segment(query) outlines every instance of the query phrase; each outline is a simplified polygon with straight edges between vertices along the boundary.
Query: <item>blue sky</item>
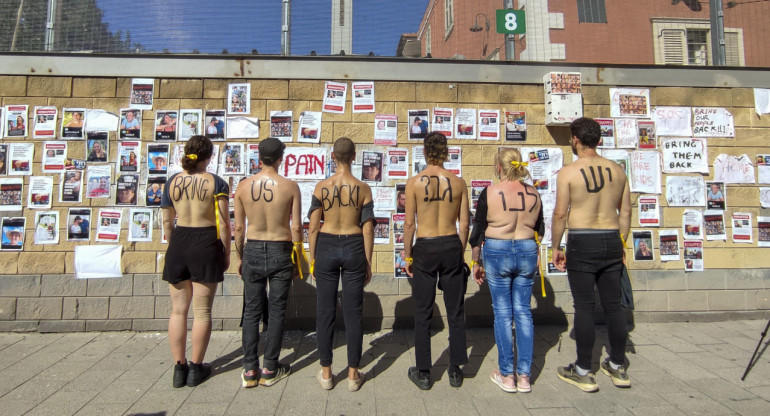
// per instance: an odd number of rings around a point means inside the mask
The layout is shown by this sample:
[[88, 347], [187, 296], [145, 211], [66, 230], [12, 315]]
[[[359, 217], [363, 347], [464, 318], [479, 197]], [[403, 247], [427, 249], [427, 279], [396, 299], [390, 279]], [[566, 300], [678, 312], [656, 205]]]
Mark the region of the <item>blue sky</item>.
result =
[[[124, 34], [130, 30], [132, 40], [141, 43], [145, 48], [156, 51], [168, 49], [172, 52], [187, 53], [197, 48], [201, 53], [219, 53], [225, 48], [231, 53], [248, 53], [254, 48], [263, 54], [280, 54], [280, 44], [281, 0], [221, 0], [216, 2], [195, 0], [163, 0], [159, 1], [137, 0], [133, 1], [97, 0], [97, 5], [104, 11], [104, 21], [113, 33], [119, 30]], [[394, 56], [401, 33], [416, 32], [429, 0], [395, 0], [387, 1], [365, 0], [353, 0], [353, 54], [367, 54], [371, 51], [380, 56]], [[320, 55], [330, 54], [331, 0], [292, 0], [291, 54], [306, 55], [313, 49]]]

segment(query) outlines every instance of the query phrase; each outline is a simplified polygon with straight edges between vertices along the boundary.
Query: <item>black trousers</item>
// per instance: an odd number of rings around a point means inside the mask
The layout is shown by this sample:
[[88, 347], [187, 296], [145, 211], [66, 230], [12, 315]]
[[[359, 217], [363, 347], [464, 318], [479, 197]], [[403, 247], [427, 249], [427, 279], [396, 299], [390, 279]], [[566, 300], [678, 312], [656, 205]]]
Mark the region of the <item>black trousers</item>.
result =
[[362, 327], [363, 293], [367, 269], [367, 263], [364, 248], [363, 234], [338, 235], [319, 233], [315, 258], [314, 274], [317, 290], [317, 341], [321, 366], [330, 366], [332, 362], [333, 339], [334, 335], [333, 331], [336, 315], [337, 295], [340, 278], [342, 281], [342, 308], [346, 334], [348, 367], [358, 368], [361, 361], [363, 333]]
[[269, 283], [268, 309], [269, 315], [264, 356], [264, 366], [273, 372], [279, 359], [285, 323], [285, 313], [295, 265], [291, 261], [292, 242], [259, 241], [249, 240], [245, 245], [243, 258], [242, 273], [244, 285], [244, 306], [242, 328], [243, 367], [245, 371], [255, 370], [259, 368], [258, 352], [259, 334], [259, 323], [263, 312], [266, 287]]
[[418, 370], [428, 371], [432, 365], [430, 335], [430, 330], [435, 301], [437, 280], [441, 284], [449, 328], [450, 365], [458, 366], [467, 363], [466, 338], [464, 308], [464, 297], [467, 287], [467, 279], [462, 271], [464, 262], [462, 244], [457, 234], [443, 237], [418, 238], [413, 249], [413, 272], [412, 295], [415, 302], [415, 322], [414, 335], [416, 362]]
[[625, 346], [627, 338], [627, 328], [624, 314], [621, 305], [621, 289], [620, 280], [622, 269], [623, 249], [618, 230], [570, 230], [567, 240], [566, 253], [568, 279], [573, 298], [575, 312], [574, 325], [577, 350], [577, 365], [584, 369], [590, 369], [595, 338], [594, 318], [595, 298], [594, 287], [597, 287], [606, 318], [610, 348], [610, 358], [614, 363], [623, 365], [625, 361]]

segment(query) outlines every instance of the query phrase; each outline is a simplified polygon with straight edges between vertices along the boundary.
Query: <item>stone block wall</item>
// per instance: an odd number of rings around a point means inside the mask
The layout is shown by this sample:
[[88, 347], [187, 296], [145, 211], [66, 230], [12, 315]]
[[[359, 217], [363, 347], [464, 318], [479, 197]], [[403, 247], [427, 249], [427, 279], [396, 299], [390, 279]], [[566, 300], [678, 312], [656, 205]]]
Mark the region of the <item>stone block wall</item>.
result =
[[[157, 222], [153, 242], [127, 243], [125, 228], [121, 234], [123, 278], [78, 280], [74, 278], [74, 246], [85, 243], [66, 242], [63, 220], [59, 245], [33, 245], [34, 211], [25, 208], [20, 212], [5, 212], [1, 215], [27, 217], [26, 241], [22, 252], [0, 252], [0, 331], [165, 330], [170, 307], [167, 284], [160, 280], [166, 246], [161, 243]], [[634, 318], [639, 321], [729, 319], [733, 317], [767, 318], [770, 307], [770, 248], [711, 241], [704, 243], [705, 272], [684, 273], [682, 261], [630, 263], [636, 299]], [[399, 118], [399, 146], [410, 147], [421, 143], [407, 141], [407, 110], [438, 107], [498, 109], [527, 112], [528, 136], [526, 146], [562, 147], [566, 163], [571, 163], [568, 128], [544, 126], [544, 93], [542, 84], [502, 80], [498, 82], [406, 81], [391, 80], [375, 81], [376, 113], [396, 113]], [[155, 110], [194, 108], [212, 109], [225, 108], [228, 83], [251, 82], [251, 116], [267, 121], [271, 110], [293, 110], [295, 125], [301, 111], [321, 111], [324, 81], [320, 79], [169, 78], [155, 76], [155, 102], [152, 110], [143, 111], [143, 130], [152, 132]], [[60, 109], [67, 107], [99, 108], [112, 112], [128, 107], [131, 76], [89, 76], [0, 75], [0, 104], [54, 105]], [[770, 129], [770, 116], [756, 116], [751, 88], [674, 87], [649, 85], [651, 105], [727, 107], [735, 117], [735, 139], [708, 139], [710, 162], [719, 153], [735, 155], [765, 153]], [[409, 326], [413, 312], [410, 281], [392, 278], [393, 245], [375, 245], [373, 281], [366, 287], [365, 320], [369, 329]], [[330, 146], [337, 137], [347, 136], [363, 147], [372, 143], [374, 113], [353, 114], [349, 99], [345, 114], [324, 113], [320, 146]], [[540, 282], [535, 283], [533, 307], [538, 322], [569, 322], [573, 309], [566, 276], [546, 278], [547, 297], [540, 296]], [[213, 312], [215, 329], [237, 329], [242, 305], [242, 284], [237, 275], [229, 274], [218, 290]], [[493, 179], [493, 159], [500, 142], [450, 140], [450, 145], [462, 145], [464, 179]], [[289, 305], [288, 318], [292, 327], [313, 328], [315, 312], [315, 288], [311, 281], [296, 280]], [[466, 313], [470, 325], [490, 325], [492, 317], [488, 288], [469, 282]], [[755, 216], [769, 214], [759, 207], [759, 185], [727, 185], [728, 211], [749, 211]], [[609, 117], [609, 86], [598, 83], [583, 85], [584, 116]], [[681, 228], [683, 207], [667, 207], [662, 196], [662, 229]], [[68, 207], [80, 205], [97, 209], [112, 202], [85, 199], [82, 204], [58, 203], [58, 175], [54, 175], [54, 207], [64, 219]], [[4, 143], [24, 140], [36, 143], [33, 175], [41, 175], [42, 139], [3, 139]], [[69, 156], [85, 155], [84, 141], [69, 141]], [[632, 194], [633, 211], [632, 228], [640, 228], [636, 214], [637, 194]], [[111, 133], [110, 160], [116, 160], [115, 132]], [[445, 316], [441, 299], [437, 301], [436, 324]], [[261, 136], [266, 138], [270, 123], [263, 123]], [[25, 202], [29, 178], [25, 177]], [[146, 143], [153, 135], [143, 134]]]

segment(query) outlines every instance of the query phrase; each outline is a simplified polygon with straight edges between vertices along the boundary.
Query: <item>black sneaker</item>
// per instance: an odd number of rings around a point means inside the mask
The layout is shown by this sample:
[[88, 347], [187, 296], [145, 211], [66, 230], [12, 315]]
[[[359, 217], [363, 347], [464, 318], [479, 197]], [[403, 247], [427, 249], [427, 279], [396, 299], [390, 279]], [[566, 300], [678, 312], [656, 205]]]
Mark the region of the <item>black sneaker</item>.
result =
[[560, 379], [575, 386], [585, 392], [594, 392], [599, 390], [598, 384], [596, 382], [591, 372], [584, 376], [579, 375], [576, 368], [576, 366], [573, 362], [566, 367], [558, 367], [557, 374]]
[[624, 366], [620, 366], [617, 371], [611, 368], [609, 358], [601, 363], [601, 369], [603, 373], [610, 377], [613, 383], [616, 387], [627, 388], [631, 387], [631, 381], [625, 370]]
[[178, 363], [174, 365], [173, 384], [173, 388], [180, 388], [185, 386], [188, 378], [189, 367], [187, 363], [181, 364], [183, 363]]
[[187, 386], [194, 387], [200, 384], [210, 376], [211, 372], [211, 367], [202, 363], [201, 364], [197, 364], [190, 362], [189, 365], [189, 372], [187, 378]]
[[266, 368], [262, 370], [261, 376], [259, 380], [259, 384], [267, 387], [271, 386], [275, 384], [279, 381], [287, 377], [291, 372], [291, 365], [278, 363], [277, 362], [275, 370], [269, 372]]
[[429, 371], [420, 371], [415, 367], [410, 367], [408, 370], [408, 377], [419, 389], [424, 390], [431, 390], [432, 384]]
[[449, 382], [450, 386], [457, 388], [461, 387], [463, 383], [464, 377], [462, 370], [458, 367], [450, 367], [448, 371]]

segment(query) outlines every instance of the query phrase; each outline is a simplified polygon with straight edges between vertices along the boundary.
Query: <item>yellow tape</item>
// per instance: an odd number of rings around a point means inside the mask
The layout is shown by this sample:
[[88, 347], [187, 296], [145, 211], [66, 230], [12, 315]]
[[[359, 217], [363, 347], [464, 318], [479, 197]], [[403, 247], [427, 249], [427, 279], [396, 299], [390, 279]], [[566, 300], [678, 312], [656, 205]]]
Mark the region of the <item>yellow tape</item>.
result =
[[[304, 259], [305, 263], [309, 263], [307, 257], [304, 251], [303, 242], [294, 242], [292, 251], [291, 256], [292, 263], [297, 265], [299, 270], [300, 279], [304, 279], [302, 269], [302, 265], [298, 261], [300, 258]], [[301, 252], [301, 257], [299, 256]], [[312, 273], [312, 270], [309, 272]]]
[[[541, 255], [541, 257], [539, 268], [538, 266], [541, 278], [541, 289], [542, 297], [546, 299], [546, 292], [544, 278], [545, 272], [543, 266], [543, 260]], [[534, 238], [537, 244], [538, 248], [538, 253], [540, 253], [540, 239], [537, 231], [535, 231], [534, 234]], [[545, 259], [546, 263], [549, 259]]]
[[405, 258], [404, 261], [406, 261], [409, 265], [413, 264], [413, 258], [411, 257], [407, 257], [409, 258]]
[[220, 213], [218, 205], [218, 198], [221, 196], [228, 196], [228, 194], [224, 193], [220, 193], [215, 195], [214, 194], [215, 210], [215, 218], [216, 224], [217, 238], [221, 240], [220, 231], [220, 222], [219, 217]]
[[314, 274], [315, 259], [310, 263], [309, 270], [309, 272], [311, 275]]

